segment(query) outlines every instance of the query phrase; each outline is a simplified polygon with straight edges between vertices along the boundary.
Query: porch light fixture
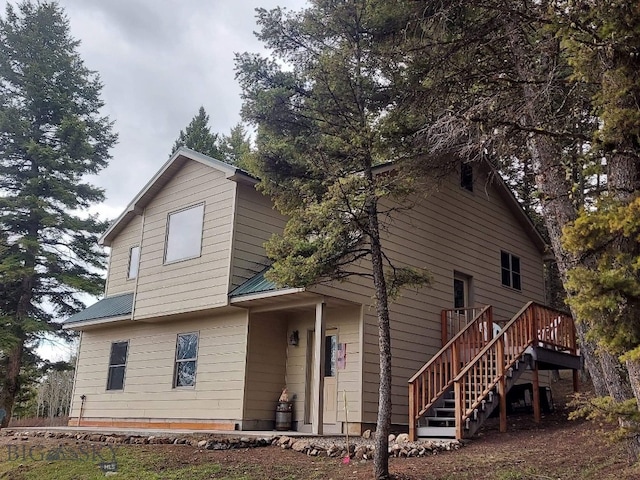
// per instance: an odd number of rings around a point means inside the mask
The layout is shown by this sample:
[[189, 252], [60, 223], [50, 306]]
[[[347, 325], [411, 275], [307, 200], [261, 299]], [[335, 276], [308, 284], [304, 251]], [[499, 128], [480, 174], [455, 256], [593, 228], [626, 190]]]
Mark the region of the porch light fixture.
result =
[[294, 330], [289, 336], [288, 343], [292, 346], [298, 346], [299, 342], [299, 334], [298, 330]]

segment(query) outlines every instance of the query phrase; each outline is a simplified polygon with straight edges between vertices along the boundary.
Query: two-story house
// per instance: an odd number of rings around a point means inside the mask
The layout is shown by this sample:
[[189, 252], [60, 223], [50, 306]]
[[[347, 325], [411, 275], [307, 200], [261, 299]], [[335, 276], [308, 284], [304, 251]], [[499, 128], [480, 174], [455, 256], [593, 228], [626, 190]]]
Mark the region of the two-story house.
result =
[[[318, 433], [342, 433], [347, 419], [350, 432], [358, 434], [376, 424], [378, 395], [378, 339], [372, 285], [362, 278], [310, 288], [278, 288], [263, 276], [268, 263], [263, 245], [273, 233], [283, 230], [286, 220], [256, 188], [257, 180], [241, 170], [183, 147], [159, 170], [100, 239], [111, 250], [104, 298], [66, 321], [65, 327], [81, 332], [70, 424], [97, 427], [133, 427], [244, 430], [273, 429], [275, 404], [285, 386], [294, 404], [293, 423], [296, 430]], [[429, 288], [407, 289], [390, 305], [393, 358], [393, 424], [407, 426], [411, 401], [406, 383], [459, 329], [441, 311], [466, 312], [465, 307], [493, 305], [493, 318], [507, 321], [529, 301], [544, 302], [543, 262], [545, 243], [504, 183], [483, 164], [465, 166], [460, 172], [412, 199], [413, 208], [396, 212], [389, 222], [384, 241], [388, 254], [395, 262], [426, 268], [433, 274], [433, 284]]]

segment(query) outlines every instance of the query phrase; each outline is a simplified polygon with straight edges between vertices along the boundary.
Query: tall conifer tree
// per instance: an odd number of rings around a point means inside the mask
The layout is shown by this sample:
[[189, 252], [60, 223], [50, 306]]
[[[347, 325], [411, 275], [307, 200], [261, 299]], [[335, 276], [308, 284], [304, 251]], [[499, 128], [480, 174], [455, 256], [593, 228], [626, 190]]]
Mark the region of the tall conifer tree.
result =
[[4, 239], [4, 253], [0, 258], [0, 288], [11, 293], [2, 304], [2, 319], [10, 337], [2, 352], [0, 404], [8, 413], [3, 425], [7, 423], [20, 387], [20, 371], [25, 354], [31, 353], [43, 332], [60, 332], [57, 319], [78, 311], [84, 304], [76, 297], [79, 292], [101, 294], [103, 282], [100, 270], [104, 265], [104, 254], [97, 244], [97, 235], [104, 230], [105, 224], [86, 213], [86, 208], [104, 199], [102, 190], [86, 182], [85, 176], [97, 173], [107, 165], [109, 150], [116, 141], [110, 120], [100, 114], [102, 86], [97, 75], [86, 68], [77, 51], [79, 43], [70, 36], [69, 23], [62, 9], [54, 2], [34, 2], [27, 0], [15, 7], [9, 3], [0, 22], [0, 238]]
[[[391, 337], [390, 298], [405, 284], [421, 285], [429, 280], [426, 272], [393, 262], [384, 245], [385, 221], [395, 208], [407, 208], [402, 203], [412, 186], [403, 172], [404, 157], [393, 141], [394, 126], [386, 122], [388, 110], [405, 94], [396, 88], [392, 78], [401, 68], [402, 58], [382, 54], [377, 39], [387, 31], [395, 4], [381, 1], [353, 0], [342, 2], [315, 0], [305, 11], [286, 13], [281, 10], [258, 10], [259, 37], [273, 53], [274, 60], [251, 54], [240, 55], [237, 60], [237, 74], [244, 92], [243, 117], [258, 126], [256, 162], [256, 173], [261, 179], [261, 188], [274, 199], [276, 207], [289, 218], [284, 233], [271, 239], [267, 246], [268, 255], [274, 260], [270, 276], [282, 285], [299, 286], [356, 275], [367, 278], [374, 288], [378, 324], [380, 381], [376, 433], [375, 479], [388, 479], [388, 440], [391, 418]], [[390, 160], [397, 160], [395, 174], [377, 174], [376, 166]]]

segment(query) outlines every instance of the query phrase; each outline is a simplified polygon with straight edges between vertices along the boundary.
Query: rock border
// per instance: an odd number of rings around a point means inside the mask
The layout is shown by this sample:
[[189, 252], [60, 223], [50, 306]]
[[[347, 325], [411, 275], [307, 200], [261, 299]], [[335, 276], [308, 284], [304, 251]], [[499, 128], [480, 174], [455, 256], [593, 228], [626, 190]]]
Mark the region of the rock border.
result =
[[[108, 444], [153, 445], [185, 445], [204, 450], [249, 449], [273, 445], [284, 449], [288, 449], [311, 456], [324, 456], [338, 458], [348, 458], [363, 462], [374, 458], [375, 448], [371, 440], [371, 435], [351, 438], [347, 450], [346, 437], [290, 437], [286, 435], [267, 435], [258, 437], [209, 435], [205, 436], [196, 434], [173, 436], [155, 435], [105, 434], [86, 432], [79, 433], [71, 432], [56, 432], [45, 430], [36, 430], [4, 429], [0, 431], [0, 436], [9, 437], [17, 441], [25, 441], [31, 438], [40, 438], [95, 442]], [[467, 442], [455, 440], [424, 440], [410, 443], [407, 434], [389, 435], [389, 453], [391, 457], [422, 457], [459, 449]]]

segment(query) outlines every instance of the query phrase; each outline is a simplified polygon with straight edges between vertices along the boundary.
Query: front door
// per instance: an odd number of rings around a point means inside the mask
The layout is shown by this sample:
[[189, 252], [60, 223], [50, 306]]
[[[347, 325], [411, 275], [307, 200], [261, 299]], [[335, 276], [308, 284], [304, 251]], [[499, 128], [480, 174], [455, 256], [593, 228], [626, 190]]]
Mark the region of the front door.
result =
[[331, 424], [335, 424], [337, 420], [337, 351], [338, 347], [337, 342], [337, 331], [326, 331], [325, 342], [325, 370], [323, 402], [324, 406], [323, 417], [324, 415], [324, 423]]
[[[326, 330], [324, 345], [325, 352], [323, 403], [323, 424], [336, 424], [337, 420], [337, 355], [338, 343], [337, 330]], [[306, 423], [311, 423], [311, 415], [315, 408], [315, 400], [312, 395], [315, 378], [313, 374], [315, 371], [315, 361], [313, 353], [315, 348], [315, 332], [310, 331], [309, 335], [308, 364], [310, 368], [308, 369], [307, 396], [311, 400], [305, 412]]]

